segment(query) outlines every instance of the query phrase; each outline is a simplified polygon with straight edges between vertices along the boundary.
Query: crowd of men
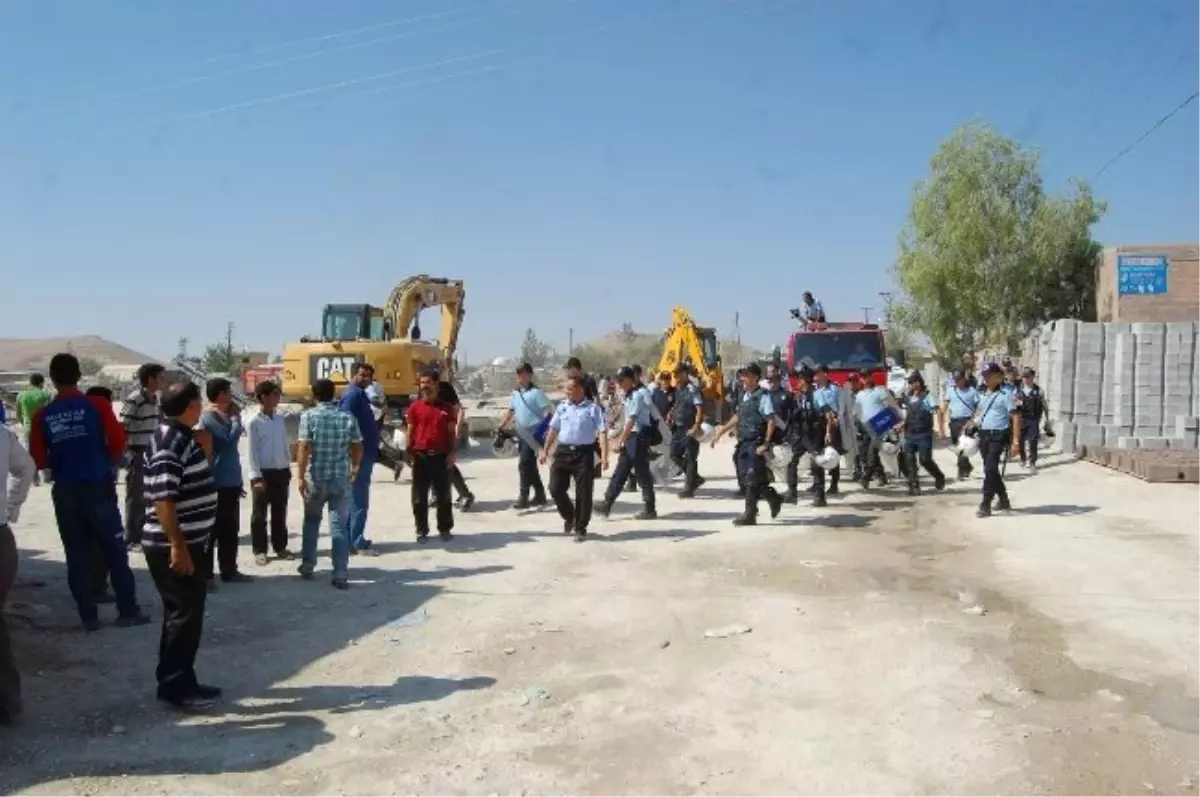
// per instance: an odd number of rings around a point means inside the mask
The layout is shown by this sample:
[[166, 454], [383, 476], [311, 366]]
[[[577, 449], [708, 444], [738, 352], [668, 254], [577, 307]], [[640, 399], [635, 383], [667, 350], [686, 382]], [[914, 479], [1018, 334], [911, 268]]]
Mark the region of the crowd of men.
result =
[[[238, 564], [238, 536], [247, 476], [250, 490], [252, 552], [256, 565], [297, 558], [288, 546], [287, 510], [293, 479], [304, 508], [298, 574], [310, 580], [316, 573], [319, 527], [328, 514], [333, 588], [347, 590], [351, 555], [376, 555], [368, 530], [372, 468], [390, 446], [382, 445], [386, 419], [370, 363], [357, 363], [341, 397], [328, 379], [313, 384], [313, 406], [301, 415], [295, 451], [291, 450], [275, 384], [263, 382], [254, 389], [259, 411], [245, 425], [229, 379], [170, 382], [161, 365], [144, 365], [117, 419], [108, 390], [79, 391], [80, 366], [73, 354], [58, 354], [48, 364], [53, 395], [36, 374], [17, 403], [25, 441], [0, 426], [0, 464], [15, 481], [0, 494], [0, 607], [16, 576], [17, 552], [11, 528], [38, 473], [46, 472], [67, 566], [68, 584], [84, 629], [100, 629], [98, 604], [115, 602], [119, 628], [149, 623], [139, 603], [128, 554], [141, 552], [163, 606], [157, 698], [181, 709], [207, 706], [221, 691], [200, 681], [194, 670], [207, 596], [218, 584], [252, 581]], [[594, 512], [608, 518], [622, 490], [641, 490], [640, 521], [657, 519], [656, 491], [667, 481], [651, 472], [654, 457], [670, 463], [682, 478], [679, 498], [694, 498], [704, 481], [697, 463], [701, 441], [732, 436], [741, 511], [734, 524], [755, 525], [764, 501], [772, 517], [799, 500], [799, 464], [810, 459], [812, 505], [819, 507], [839, 491], [843, 455], [853, 462], [853, 478], [864, 489], [890, 478], [882, 458], [891, 451], [912, 495], [919, 494], [921, 468], [941, 491], [947, 481], [932, 458], [934, 436], [977, 439], [985, 473], [979, 516], [1011, 506], [1000, 470], [1006, 451], [1036, 467], [1038, 427], [1046, 405], [1029, 369], [1020, 381], [996, 364], [986, 367], [979, 385], [967, 370], [955, 373], [939, 408], [919, 372], [909, 375], [907, 394], [897, 399], [865, 370], [838, 387], [823, 365], [784, 373], [777, 364], [742, 368], [729, 421], [714, 430], [705, 421], [705, 396], [685, 365], [647, 382], [637, 365], [620, 368], [612, 382], [621, 412], [605, 411], [606, 393], [574, 357], [567, 364], [566, 399], [556, 404], [534, 381], [532, 366], [521, 364], [498, 435], [518, 441], [516, 509], [537, 508], [553, 500], [567, 534], [584, 543]], [[453, 540], [455, 487], [462, 511], [475, 501], [456, 462], [465, 417], [457, 393], [435, 365], [420, 373], [418, 396], [406, 407], [405, 446], [392, 468], [411, 468], [411, 502], [417, 543], [430, 540], [430, 500], [439, 539]], [[20, 712], [19, 679], [0, 611], [0, 721], [9, 722]], [[610, 469], [610, 452], [616, 455], [607, 486], [596, 504], [595, 480]], [[123, 513], [115, 486], [121, 466], [127, 471]], [[972, 467], [964, 446], [958, 460], [958, 477], [967, 478]], [[248, 473], [243, 473], [240, 443], [246, 436]], [[548, 483], [543, 483], [539, 465], [549, 465]]]

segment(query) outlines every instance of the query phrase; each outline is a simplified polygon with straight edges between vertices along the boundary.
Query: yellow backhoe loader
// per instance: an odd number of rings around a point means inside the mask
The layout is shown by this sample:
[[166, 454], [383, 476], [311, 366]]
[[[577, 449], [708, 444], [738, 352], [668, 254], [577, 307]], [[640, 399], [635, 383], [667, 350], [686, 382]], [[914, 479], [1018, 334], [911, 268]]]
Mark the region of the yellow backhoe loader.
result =
[[[395, 286], [382, 308], [366, 304], [328, 304], [323, 309], [321, 335], [285, 345], [282, 357], [284, 398], [290, 401], [304, 401], [311, 396], [311, 385], [318, 379], [333, 380], [339, 396], [352, 377], [353, 363], [364, 360], [374, 366], [376, 378], [397, 418], [402, 416], [404, 409], [416, 392], [420, 371], [429, 363], [442, 363], [443, 378], [451, 379], [454, 367], [454, 354], [464, 314], [464, 286], [463, 281], [420, 275], [405, 279]], [[417, 324], [421, 310], [441, 307], [441, 338], [437, 341], [425, 341]]]
[[665, 334], [663, 353], [655, 371], [646, 377], [654, 378], [663, 371], [673, 375], [675, 367], [681, 362], [686, 363], [702, 388], [705, 401], [705, 416], [711, 419], [718, 417], [724, 405], [725, 387], [715, 328], [697, 326], [687, 309], [677, 305], [672, 311], [672, 324]]

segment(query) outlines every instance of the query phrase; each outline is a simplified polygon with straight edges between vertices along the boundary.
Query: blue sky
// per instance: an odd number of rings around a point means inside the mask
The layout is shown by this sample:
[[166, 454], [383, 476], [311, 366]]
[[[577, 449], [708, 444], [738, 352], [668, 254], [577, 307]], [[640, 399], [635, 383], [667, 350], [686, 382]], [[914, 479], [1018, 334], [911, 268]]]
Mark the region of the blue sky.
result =
[[[861, 318], [863, 304], [879, 308], [913, 183], [923, 177], [936, 145], [955, 125], [978, 116], [1041, 150], [1049, 186], [1094, 172], [1197, 87], [1197, 17], [1195, 0], [952, 2], [856, 0], [209, 0], [199, 2], [9, 0], [0, 6], [0, 337], [98, 333], [155, 356], [170, 356], [182, 335], [197, 349], [235, 322], [237, 342], [272, 350], [317, 326], [324, 302], [380, 302], [400, 277], [423, 272], [466, 279], [469, 309], [460, 344], [470, 360], [515, 353], [527, 325], [561, 347], [619, 327], [662, 328], [676, 302], [727, 333], [739, 311], [743, 339], [764, 348], [784, 340], [800, 291], [813, 289], [833, 318]], [[1096, 236], [1107, 243], [1197, 240], [1197, 102], [1104, 173], [1095, 188], [1111, 207]]]

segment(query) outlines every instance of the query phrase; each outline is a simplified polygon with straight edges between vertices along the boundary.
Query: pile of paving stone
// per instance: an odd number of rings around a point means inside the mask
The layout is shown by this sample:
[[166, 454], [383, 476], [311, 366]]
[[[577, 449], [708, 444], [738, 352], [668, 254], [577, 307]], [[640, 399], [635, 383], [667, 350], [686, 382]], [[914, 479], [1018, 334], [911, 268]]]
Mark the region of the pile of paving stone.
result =
[[1167, 450], [1117, 449], [1109, 448], [1087, 448], [1079, 452], [1084, 460], [1144, 479], [1149, 482], [1200, 483], [1200, 451], [1173, 449]]

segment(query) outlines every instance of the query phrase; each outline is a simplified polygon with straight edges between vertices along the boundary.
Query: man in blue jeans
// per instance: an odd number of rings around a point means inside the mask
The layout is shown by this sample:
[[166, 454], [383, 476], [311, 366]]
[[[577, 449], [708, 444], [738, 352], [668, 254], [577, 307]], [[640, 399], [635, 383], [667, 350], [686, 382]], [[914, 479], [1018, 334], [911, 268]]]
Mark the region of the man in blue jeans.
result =
[[300, 420], [297, 446], [298, 488], [304, 503], [304, 512], [300, 576], [311, 580], [315, 569], [317, 544], [321, 519], [325, 506], [329, 508], [333, 573], [332, 582], [335, 588], [346, 589], [350, 547], [347, 530], [351, 501], [351, 484], [359, 473], [363, 452], [363, 437], [358, 423], [334, 402], [335, 388], [330, 380], [320, 380], [313, 385], [313, 394], [318, 406], [303, 413]]
[[361, 437], [361, 459], [359, 468], [350, 481], [352, 487], [348, 529], [352, 553], [376, 555], [366, 534], [366, 527], [369, 509], [369, 490], [373, 466], [379, 459], [380, 432], [366, 389], [374, 380], [374, 367], [365, 362], [357, 362], [354, 366], [354, 374], [341, 399], [340, 408], [351, 415], [357, 422]]
[[93, 596], [89, 562], [94, 545], [98, 544], [107, 565], [118, 608], [117, 626], [144, 625], [150, 621], [137, 604], [135, 581], [130, 568], [113, 481], [113, 466], [125, 453], [125, 435], [109, 404], [100, 397], [87, 397], [77, 389], [81, 373], [78, 359], [70, 353], [58, 353], [51, 359], [48, 371], [57, 393], [54, 399], [35, 413], [30, 434], [30, 451], [39, 469], [53, 471], [52, 501], [67, 563], [69, 587], [86, 631], [100, 629], [97, 605]]

